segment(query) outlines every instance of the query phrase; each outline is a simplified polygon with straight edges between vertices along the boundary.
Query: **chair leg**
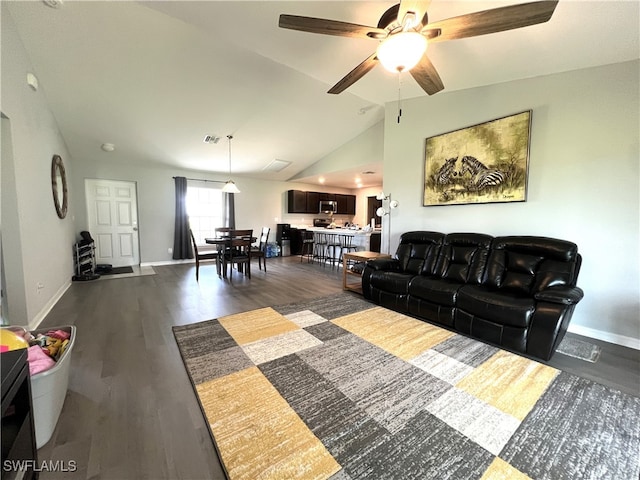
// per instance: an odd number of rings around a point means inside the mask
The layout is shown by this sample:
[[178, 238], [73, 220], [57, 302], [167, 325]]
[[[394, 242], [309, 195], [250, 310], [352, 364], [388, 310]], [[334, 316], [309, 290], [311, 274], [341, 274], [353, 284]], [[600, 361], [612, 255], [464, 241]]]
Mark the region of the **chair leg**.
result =
[[196, 262], [195, 260], [196, 266], [196, 281], [199, 282], [199, 262], [197, 258], [196, 257]]

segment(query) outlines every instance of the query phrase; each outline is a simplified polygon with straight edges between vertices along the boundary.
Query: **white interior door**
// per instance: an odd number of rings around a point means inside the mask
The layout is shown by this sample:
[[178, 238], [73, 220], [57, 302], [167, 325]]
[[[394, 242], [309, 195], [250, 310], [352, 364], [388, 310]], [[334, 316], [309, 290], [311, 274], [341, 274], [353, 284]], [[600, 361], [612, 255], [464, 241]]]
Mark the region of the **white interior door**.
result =
[[132, 182], [95, 179], [85, 179], [85, 188], [89, 231], [96, 244], [96, 260], [98, 264], [110, 264], [114, 267], [139, 265], [139, 250], [136, 183]]

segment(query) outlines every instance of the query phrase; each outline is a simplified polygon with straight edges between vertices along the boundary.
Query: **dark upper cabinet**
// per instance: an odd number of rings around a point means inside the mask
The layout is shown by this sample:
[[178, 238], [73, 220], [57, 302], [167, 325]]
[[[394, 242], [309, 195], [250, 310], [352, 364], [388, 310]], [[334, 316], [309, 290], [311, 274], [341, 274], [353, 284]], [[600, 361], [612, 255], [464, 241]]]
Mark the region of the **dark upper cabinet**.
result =
[[356, 195], [335, 194], [335, 198], [337, 202], [337, 209], [336, 213], [339, 214], [355, 215], [356, 211]]
[[319, 194], [318, 192], [319, 197], [319, 201], [335, 201], [336, 199], [336, 194], [328, 193], [324, 192], [320, 192]]
[[295, 190], [288, 190], [288, 213], [307, 213], [307, 192]]
[[349, 215], [355, 215], [356, 211], [356, 195], [335, 194], [323, 192], [308, 192], [296, 190], [289, 190], [287, 195], [288, 201], [288, 213], [296, 213], [319, 214], [319, 209], [320, 201], [337, 201], [337, 209], [336, 214]]
[[306, 198], [306, 205], [307, 211], [304, 213], [318, 214], [319, 212], [320, 197], [320, 193], [316, 192], [306, 192], [307, 197]]

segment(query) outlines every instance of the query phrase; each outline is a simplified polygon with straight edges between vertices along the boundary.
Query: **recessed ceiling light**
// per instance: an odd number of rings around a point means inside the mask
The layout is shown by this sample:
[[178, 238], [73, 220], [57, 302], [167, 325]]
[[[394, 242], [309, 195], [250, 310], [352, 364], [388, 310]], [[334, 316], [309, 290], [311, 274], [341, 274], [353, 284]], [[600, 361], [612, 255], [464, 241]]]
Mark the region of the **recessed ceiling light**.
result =
[[115, 145], [111, 143], [104, 143], [101, 145], [101, 149], [106, 152], [113, 152], [115, 149]]
[[319, 177], [318, 179], [319, 183], [323, 184], [324, 182], [325, 184], [325, 178], [323, 177]]

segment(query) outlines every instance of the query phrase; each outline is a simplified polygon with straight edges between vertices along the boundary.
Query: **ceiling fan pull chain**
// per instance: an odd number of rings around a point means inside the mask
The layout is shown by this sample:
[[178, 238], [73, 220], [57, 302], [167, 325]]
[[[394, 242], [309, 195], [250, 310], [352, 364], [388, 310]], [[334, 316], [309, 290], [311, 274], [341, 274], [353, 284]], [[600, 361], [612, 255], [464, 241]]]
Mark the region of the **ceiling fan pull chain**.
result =
[[398, 72], [398, 110], [397, 123], [400, 124], [400, 119], [402, 115], [401, 98], [401, 83], [402, 85], [401, 78], [402, 72]]

